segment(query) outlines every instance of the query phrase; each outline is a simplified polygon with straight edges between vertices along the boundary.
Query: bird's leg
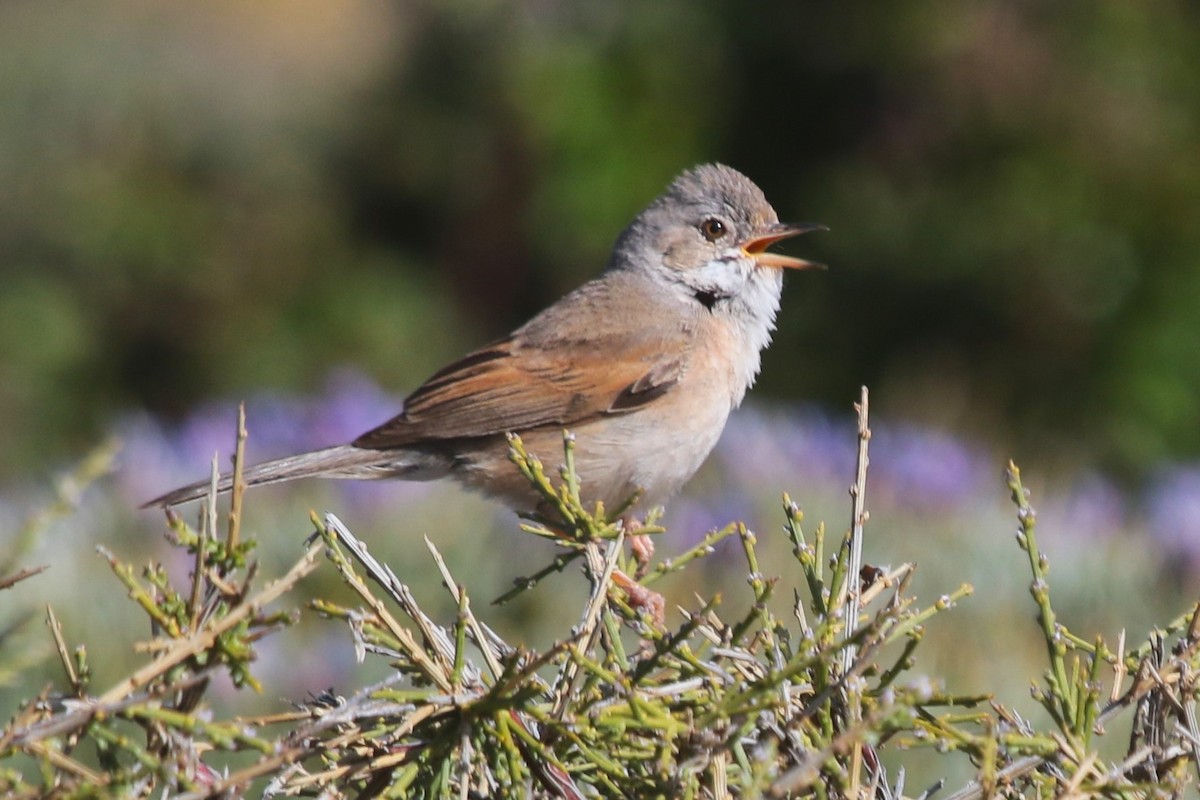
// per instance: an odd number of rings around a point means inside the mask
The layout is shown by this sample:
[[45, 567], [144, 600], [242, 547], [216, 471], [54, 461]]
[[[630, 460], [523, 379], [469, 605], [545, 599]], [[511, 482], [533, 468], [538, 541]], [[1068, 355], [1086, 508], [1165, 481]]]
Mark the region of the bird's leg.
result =
[[655, 550], [654, 542], [650, 535], [636, 533], [643, 527], [641, 521], [632, 515], [626, 515], [621, 518], [622, 527], [629, 537], [630, 550], [637, 566], [633, 578], [618, 570], [613, 573], [613, 582], [627, 593], [631, 606], [636, 610], [648, 612], [660, 628], [665, 622], [665, 600], [662, 595], [641, 585], [636, 581], [645, 575]]
[[635, 577], [640, 578], [645, 574], [655, 551], [655, 546], [651, 536], [636, 533], [643, 526], [639, 519], [631, 515], [626, 515], [621, 518], [622, 525], [629, 538], [630, 549], [637, 565]]
[[[639, 613], [648, 613], [655, 624], [661, 628], [665, 621], [665, 598], [660, 594], [641, 585], [638, 581], [646, 571], [654, 551], [654, 545], [649, 535], [636, 533], [644, 525], [630, 513], [620, 517], [620, 523], [629, 540], [636, 567], [633, 578], [618, 568], [613, 572], [612, 583], [626, 593], [630, 607]], [[551, 508], [539, 507], [542, 525], [560, 539], [576, 542], [579, 538], [570, 532], [570, 527], [556, 517]]]
[[[649, 535], [635, 533], [643, 524], [630, 514], [621, 518], [621, 523], [630, 540], [630, 547], [637, 565], [635, 576], [631, 577], [620, 569], [614, 570], [612, 577], [612, 583], [625, 592], [631, 607], [639, 613], [648, 613], [653, 621], [659, 628], [665, 623], [665, 598], [660, 594], [641, 585], [637, 580], [645, 573], [654, 550], [654, 545]], [[575, 540], [561, 523], [546, 521], [551, 518], [547, 511], [542, 523], [550, 531], [564, 540]]]
[[662, 628], [665, 621], [665, 598], [661, 594], [642, 585], [619, 569], [612, 572], [612, 582], [624, 591], [628, 597], [630, 606], [636, 611], [649, 613], [656, 627]]

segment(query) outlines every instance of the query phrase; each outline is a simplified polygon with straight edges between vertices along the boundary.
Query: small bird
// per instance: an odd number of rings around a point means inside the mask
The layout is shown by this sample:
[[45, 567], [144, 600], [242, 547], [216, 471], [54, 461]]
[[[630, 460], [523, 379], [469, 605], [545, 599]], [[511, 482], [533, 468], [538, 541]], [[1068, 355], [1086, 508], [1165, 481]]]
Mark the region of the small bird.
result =
[[[821, 265], [766, 250], [772, 243], [824, 227], [816, 224], [782, 224], [759, 188], [741, 173], [718, 163], [683, 172], [618, 237], [605, 272], [564, 297], [510, 334], [444, 367], [406, 398], [401, 414], [345, 444], [261, 463], [244, 470], [245, 483], [252, 486], [306, 478], [433, 480], [449, 476], [522, 512], [538, 511], [539, 497], [509, 461], [508, 433], [518, 434], [529, 452], [548, 464], [561, 461], [563, 429], [576, 436], [575, 462], [584, 501], [615, 508], [639, 491], [646, 507], [664, 503], [694, 474], [716, 444], [731, 411], [739, 405], [760, 369], [760, 353], [769, 343], [780, 301], [783, 268], [804, 269]], [[168, 492], [143, 506], [174, 506], [206, 495], [209, 480]], [[231, 488], [230, 474], [219, 478], [219, 492]]]

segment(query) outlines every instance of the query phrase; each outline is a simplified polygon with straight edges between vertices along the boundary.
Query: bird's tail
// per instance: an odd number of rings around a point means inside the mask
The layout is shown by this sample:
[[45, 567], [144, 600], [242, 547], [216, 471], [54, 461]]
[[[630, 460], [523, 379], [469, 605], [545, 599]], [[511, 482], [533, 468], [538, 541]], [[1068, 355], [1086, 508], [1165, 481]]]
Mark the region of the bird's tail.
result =
[[[342, 445], [272, 460], [245, 468], [243, 478], [248, 486], [265, 485], [309, 477], [356, 479], [372, 479], [396, 475], [395, 469], [389, 469], [388, 459], [381, 458], [381, 451]], [[143, 504], [141, 508], [158, 507], [169, 508], [204, 496], [210, 491], [211, 479], [181, 487]], [[218, 478], [217, 493], [226, 493], [232, 487], [232, 473], [225, 473]]]

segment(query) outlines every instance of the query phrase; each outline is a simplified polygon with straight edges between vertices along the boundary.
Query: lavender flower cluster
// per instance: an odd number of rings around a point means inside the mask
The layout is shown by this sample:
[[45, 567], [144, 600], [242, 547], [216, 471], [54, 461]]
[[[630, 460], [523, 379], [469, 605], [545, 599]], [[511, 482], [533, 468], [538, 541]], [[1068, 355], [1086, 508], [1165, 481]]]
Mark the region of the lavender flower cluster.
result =
[[[749, 406], [734, 413], [707, 470], [718, 470], [719, 480], [700, 478], [668, 509], [667, 524], [700, 535], [707, 530], [751, 513], [756, 490], [778, 492], [789, 487], [843, 493], [853, 473], [856, 443], [852, 415], [833, 415], [816, 407], [776, 408]], [[1004, 463], [1003, 456], [934, 428], [876, 419], [872, 423], [870, 490], [873, 505], [922, 513], [956, 513], [1006, 501], [999, 475]], [[1127, 493], [1100, 473], [1078, 474], [1040, 494], [1043, 519], [1061, 522], [1061, 530], [1096, 540], [1127, 533], [1131, 527], [1144, 529], [1164, 551], [1186, 564], [1200, 567], [1200, 464], [1165, 467], [1155, 473], [1142, 493]], [[255, 461], [346, 441], [394, 415], [403, 402], [357, 372], [345, 370], [332, 374], [319, 394], [304, 399], [276, 394], [257, 395], [247, 403], [250, 461]], [[145, 414], [129, 415], [116, 425], [124, 444], [118, 487], [125, 500], [137, 504], [169, 487], [201, 478], [213, 453], [231, 451], [234, 403], [209, 403], [173, 426]], [[385, 491], [365, 490], [359, 482], [338, 483], [354, 502], [395, 507], [422, 495], [421, 485], [390, 482]]]

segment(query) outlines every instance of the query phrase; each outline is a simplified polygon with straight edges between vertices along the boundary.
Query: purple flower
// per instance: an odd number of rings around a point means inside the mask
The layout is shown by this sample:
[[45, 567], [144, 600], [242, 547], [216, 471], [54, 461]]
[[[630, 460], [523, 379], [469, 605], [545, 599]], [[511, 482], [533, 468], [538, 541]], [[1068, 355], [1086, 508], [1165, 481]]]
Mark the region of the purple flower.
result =
[[712, 530], [722, 528], [731, 522], [744, 521], [748, 524], [755, 510], [746, 493], [727, 484], [720, 492], [696, 496], [686, 493], [674, 499], [666, 508], [663, 523], [672, 542], [677, 543], [686, 548], [700, 541]]
[[1057, 489], [1045, 494], [1045, 499], [1039, 502], [1039, 524], [1054, 532], [1057, 538], [1075, 538], [1091, 540], [1116, 536], [1126, 529], [1129, 522], [1128, 504], [1125, 496], [1116, 485], [1099, 473], [1085, 472], [1073, 477], [1066, 489]]
[[1194, 561], [1200, 560], [1200, 465], [1160, 470], [1151, 483], [1145, 496], [1149, 531], [1165, 548], [1169, 554], [1176, 554]]
[[963, 507], [1000, 484], [994, 461], [944, 431], [910, 424], [873, 424], [870, 452], [871, 466], [868, 481], [869, 493], [883, 491], [889, 500], [898, 506], [918, 509]]
[[854, 454], [853, 432], [848, 422], [841, 423], [832, 421], [829, 416], [811, 407], [796, 411], [749, 407], [733, 413], [715, 454], [728, 474], [734, 475], [746, 485], [758, 485], [764, 482], [774, 486], [783, 486], [800, 476], [801, 482], [847, 481], [852, 474]]
[[[390, 395], [359, 373], [345, 369], [331, 374], [320, 397], [306, 399], [265, 392], [246, 401], [248, 439], [247, 458], [249, 463], [347, 442], [395, 415], [402, 409], [402, 400]], [[124, 444], [121, 470], [117, 481], [124, 495], [134, 502], [142, 502], [171, 487], [206, 477], [213, 453], [220, 453], [218, 468], [228, 471], [236, 439], [237, 402], [217, 401], [201, 406], [178, 425], [168, 426], [143, 413], [128, 415], [116, 425]], [[424, 488], [410, 487], [385, 493], [377, 486], [348, 481], [341, 486], [351, 499], [382, 508], [395, 500], [397, 492], [409, 501], [424, 496]]]
[[355, 370], [341, 369], [331, 374], [327, 380], [322, 397], [315, 403], [310, 419], [311, 440], [304, 447], [310, 448], [351, 441], [360, 435], [392, 418], [402, 410], [403, 400], [384, 391], [368, 377]]

